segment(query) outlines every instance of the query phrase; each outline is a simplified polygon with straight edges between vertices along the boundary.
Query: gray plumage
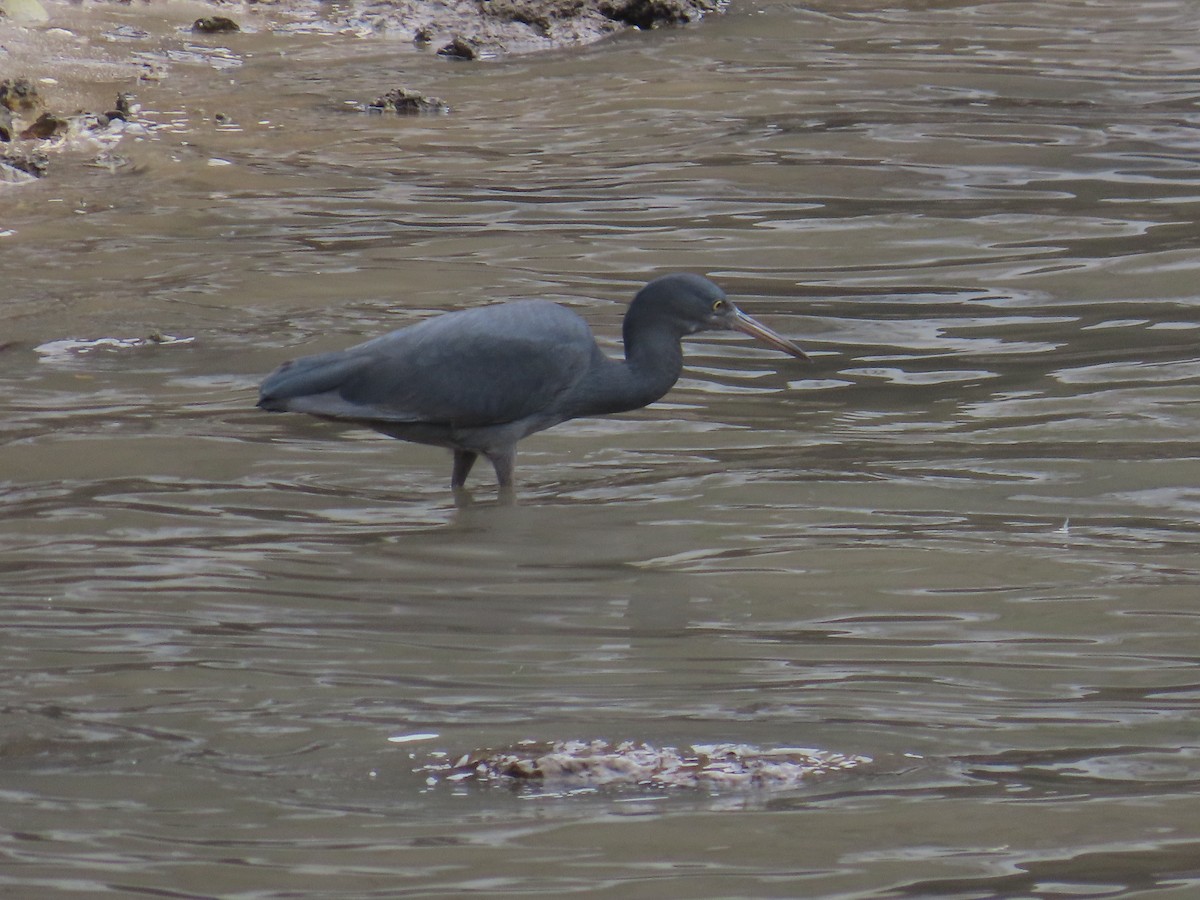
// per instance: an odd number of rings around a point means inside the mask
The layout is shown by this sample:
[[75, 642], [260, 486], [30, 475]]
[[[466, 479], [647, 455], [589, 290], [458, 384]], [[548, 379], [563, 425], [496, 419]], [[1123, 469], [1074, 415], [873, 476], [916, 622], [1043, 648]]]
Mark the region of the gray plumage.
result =
[[573, 418], [627, 411], [655, 402], [673, 386], [682, 369], [681, 337], [703, 329], [729, 328], [752, 334], [777, 348], [803, 358], [800, 349], [739, 311], [715, 284], [699, 276], [678, 273], [657, 279], [638, 292], [624, 320], [625, 360], [612, 359], [601, 351], [584, 319], [567, 308], [542, 300], [520, 301], [443, 314], [344, 350], [300, 358], [283, 364], [263, 381], [258, 406], [264, 410], [300, 412], [328, 419], [358, 423], [399, 439], [448, 447], [454, 451], [453, 488], [461, 488], [478, 453], [492, 461], [501, 489], [512, 490], [515, 444], [523, 437]]

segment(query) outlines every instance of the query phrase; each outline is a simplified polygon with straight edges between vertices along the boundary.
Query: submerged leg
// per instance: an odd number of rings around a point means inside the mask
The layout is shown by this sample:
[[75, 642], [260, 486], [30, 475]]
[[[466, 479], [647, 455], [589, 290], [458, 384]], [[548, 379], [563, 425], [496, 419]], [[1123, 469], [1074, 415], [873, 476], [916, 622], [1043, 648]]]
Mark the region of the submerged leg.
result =
[[457, 489], [464, 487], [467, 478], [478, 456], [478, 452], [466, 450], [454, 449], [453, 453], [452, 488]]
[[494, 467], [500, 491], [500, 499], [505, 502], [512, 502], [515, 496], [514, 486], [515, 444], [510, 446], [492, 451], [486, 454]]

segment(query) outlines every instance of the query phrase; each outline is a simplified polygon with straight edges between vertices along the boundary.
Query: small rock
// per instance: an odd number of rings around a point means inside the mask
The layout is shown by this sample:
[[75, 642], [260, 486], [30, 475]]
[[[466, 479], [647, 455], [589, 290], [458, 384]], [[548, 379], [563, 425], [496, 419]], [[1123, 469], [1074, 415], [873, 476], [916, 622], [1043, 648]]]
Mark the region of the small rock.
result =
[[13, 138], [13, 129], [11, 113], [6, 107], [0, 107], [0, 142], [10, 142]]
[[44, 104], [37, 87], [27, 78], [20, 78], [0, 80], [0, 105], [15, 113], [31, 113], [42, 108]]
[[[0, 156], [0, 170], [7, 169], [37, 178], [44, 176], [48, 168], [48, 159], [46, 155], [38, 151], [32, 152], [8, 152]], [[0, 181], [6, 180], [0, 176]]]
[[479, 54], [476, 46], [470, 41], [460, 36], [455, 36], [452, 41], [438, 50], [437, 55], [449, 58], [468, 60], [477, 59]]
[[49, 112], [44, 112], [35, 122], [22, 132], [20, 136], [25, 139], [34, 139], [47, 140], [59, 135], [65, 134], [69, 127], [69, 121]]
[[439, 98], [426, 96], [416, 91], [401, 87], [393, 89], [366, 106], [368, 112], [393, 112], [405, 115], [428, 113], [449, 113], [449, 106]]
[[12, 21], [23, 24], [47, 22], [49, 18], [47, 11], [39, 0], [0, 0], [0, 19], [8, 18]]
[[420, 47], [426, 46], [432, 42], [433, 38], [433, 32], [428, 28], [420, 26], [414, 34], [413, 39], [413, 43]]
[[240, 26], [230, 18], [222, 16], [210, 16], [197, 19], [193, 24], [191, 29], [194, 33], [211, 34], [222, 34], [240, 32]]

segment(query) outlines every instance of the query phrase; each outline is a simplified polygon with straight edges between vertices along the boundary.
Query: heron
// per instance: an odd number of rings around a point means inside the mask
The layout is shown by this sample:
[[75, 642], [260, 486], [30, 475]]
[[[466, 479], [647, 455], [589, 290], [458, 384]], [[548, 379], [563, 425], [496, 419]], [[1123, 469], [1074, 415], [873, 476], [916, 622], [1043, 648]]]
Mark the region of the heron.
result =
[[362, 425], [401, 440], [450, 448], [453, 454], [451, 485], [456, 495], [465, 490], [468, 475], [480, 455], [491, 461], [502, 496], [512, 499], [517, 442], [527, 436], [574, 418], [607, 415], [641, 408], [663, 397], [679, 379], [683, 365], [682, 338], [704, 330], [733, 330], [753, 336], [769, 346], [805, 361], [809, 357], [794, 343], [744, 313], [710, 279], [690, 273], [674, 273], [651, 280], [635, 295], [623, 319], [624, 360], [609, 357], [598, 345], [587, 322], [574, 311], [548, 300], [522, 300], [445, 313], [342, 350], [307, 356], [283, 363], [262, 381], [257, 407], [267, 411], [305, 413], [319, 418]]

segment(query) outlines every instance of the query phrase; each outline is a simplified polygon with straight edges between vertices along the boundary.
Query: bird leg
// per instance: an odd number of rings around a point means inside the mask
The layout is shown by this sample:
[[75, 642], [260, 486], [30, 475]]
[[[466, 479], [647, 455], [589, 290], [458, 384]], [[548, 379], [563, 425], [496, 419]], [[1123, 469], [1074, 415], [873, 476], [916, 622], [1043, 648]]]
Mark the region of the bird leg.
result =
[[486, 454], [494, 467], [499, 487], [500, 499], [505, 502], [512, 503], [515, 497], [514, 480], [515, 454], [515, 444], [506, 448], [494, 451]]
[[452, 488], [457, 489], [464, 487], [467, 478], [478, 456], [478, 452], [466, 450], [454, 449], [453, 453]]

